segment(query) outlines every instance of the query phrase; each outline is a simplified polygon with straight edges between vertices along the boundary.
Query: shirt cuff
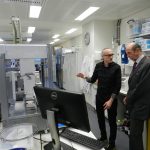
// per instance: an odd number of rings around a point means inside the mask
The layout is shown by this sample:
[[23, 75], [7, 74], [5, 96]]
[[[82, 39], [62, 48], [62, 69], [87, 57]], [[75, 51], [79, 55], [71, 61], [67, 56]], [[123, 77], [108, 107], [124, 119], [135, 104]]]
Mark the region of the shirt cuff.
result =
[[113, 102], [116, 97], [116, 94], [112, 93], [111, 96]]
[[90, 83], [91, 82], [91, 78], [89, 77], [85, 77], [86, 81]]

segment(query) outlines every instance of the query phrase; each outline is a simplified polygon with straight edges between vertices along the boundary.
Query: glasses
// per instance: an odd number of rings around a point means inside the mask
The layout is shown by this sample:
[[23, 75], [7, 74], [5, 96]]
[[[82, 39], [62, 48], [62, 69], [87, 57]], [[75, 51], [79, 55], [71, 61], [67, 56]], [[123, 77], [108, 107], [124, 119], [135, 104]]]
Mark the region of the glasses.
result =
[[108, 54], [103, 56], [107, 56], [110, 57], [114, 55], [115, 54]]

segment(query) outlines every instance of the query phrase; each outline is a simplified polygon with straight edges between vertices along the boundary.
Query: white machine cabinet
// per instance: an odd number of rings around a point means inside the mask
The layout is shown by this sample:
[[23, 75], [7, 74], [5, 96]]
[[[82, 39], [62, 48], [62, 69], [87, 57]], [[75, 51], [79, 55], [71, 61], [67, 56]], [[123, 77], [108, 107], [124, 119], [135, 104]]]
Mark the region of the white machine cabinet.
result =
[[[50, 45], [40, 45], [18, 44], [3, 44], [1, 45], [0, 46], [0, 78], [1, 82], [0, 91], [0, 98], [2, 118], [3, 126], [6, 126], [18, 123], [34, 123], [39, 125], [38, 127], [44, 129], [42, 128], [46, 128], [46, 123], [43, 119], [41, 122], [41, 116], [39, 112], [38, 111], [37, 105], [33, 88], [36, 84], [36, 79], [38, 75], [39, 78], [39, 72], [35, 70], [35, 59], [41, 59], [43, 62], [43, 79], [46, 75], [46, 82], [43, 84], [49, 87], [52, 86], [53, 79], [53, 75], [52, 64], [53, 66], [52, 57], [52, 46]], [[17, 68], [9, 69], [7, 65], [11, 65], [8, 62], [10, 61], [11, 59], [14, 64], [16, 59], [19, 67]], [[17, 97], [20, 96], [21, 94], [23, 98], [17, 101]], [[12, 64], [11, 67], [15, 66], [16, 65]], [[40, 82], [38, 78], [38, 86]]]

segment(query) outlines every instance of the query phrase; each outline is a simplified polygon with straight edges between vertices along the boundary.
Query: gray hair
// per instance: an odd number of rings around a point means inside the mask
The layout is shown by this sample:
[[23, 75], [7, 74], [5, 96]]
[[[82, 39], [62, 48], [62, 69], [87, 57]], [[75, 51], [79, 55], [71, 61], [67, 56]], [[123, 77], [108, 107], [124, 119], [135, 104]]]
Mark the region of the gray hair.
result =
[[101, 56], [103, 57], [104, 50], [109, 49], [111, 48], [103, 48], [102, 51]]
[[140, 45], [136, 43], [135, 43], [132, 48], [133, 52], [134, 51], [137, 49], [140, 49], [138, 50], [142, 51], [142, 49]]

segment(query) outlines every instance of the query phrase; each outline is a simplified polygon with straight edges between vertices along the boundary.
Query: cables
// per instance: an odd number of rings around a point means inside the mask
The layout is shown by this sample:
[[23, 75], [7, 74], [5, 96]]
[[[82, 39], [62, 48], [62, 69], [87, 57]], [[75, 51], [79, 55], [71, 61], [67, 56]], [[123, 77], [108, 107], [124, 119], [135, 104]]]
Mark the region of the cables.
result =
[[43, 131], [39, 131], [38, 133], [40, 136], [40, 138], [37, 138], [33, 136], [33, 138], [40, 141], [41, 149], [42, 150], [43, 143], [50, 143], [47, 141], [42, 140], [42, 134], [45, 134], [45, 131], [41, 130]]
[[[50, 142], [42, 139], [42, 135], [49, 133], [49, 132], [48, 128], [47, 130], [44, 131], [44, 130], [38, 132], [37, 135], [41, 136], [38, 138], [34, 136], [33, 137], [35, 140], [40, 141], [41, 149], [42, 150], [43, 148], [43, 144], [47, 144]], [[64, 131], [70, 127], [65, 127], [67, 126], [59, 128], [60, 129], [59, 132], [59, 138], [63, 132], [66, 132]], [[69, 146], [72, 150], [76, 150], [73, 146], [73, 144], [71, 140], [67, 139], [68, 140], [70, 144], [69, 145], [71, 146]]]
[[39, 138], [33, 137], [34, 139], [39, 140], [44, 143], [50, 143], [47, 141], [45, 141]]

